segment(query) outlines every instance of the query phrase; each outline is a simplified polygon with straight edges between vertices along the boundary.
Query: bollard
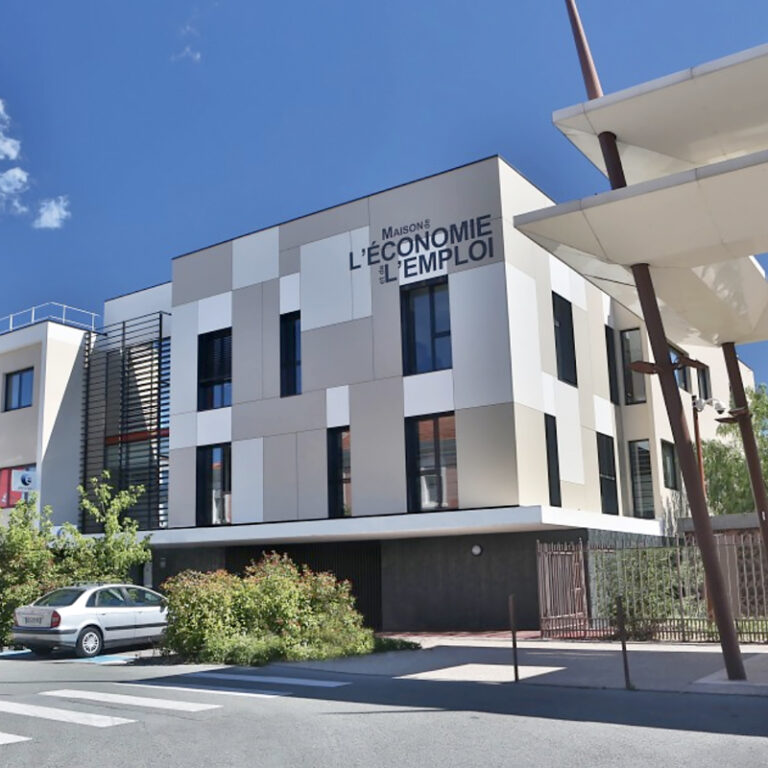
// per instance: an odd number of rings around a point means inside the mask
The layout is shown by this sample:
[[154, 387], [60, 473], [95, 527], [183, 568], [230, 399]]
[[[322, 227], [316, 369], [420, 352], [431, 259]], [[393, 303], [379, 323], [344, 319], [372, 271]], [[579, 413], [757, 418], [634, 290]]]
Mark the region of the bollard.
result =
[[516, 624], [514, 598], [512, 593], [508, 598], [509, 621], [512, 638], [513, 652], [514, 670], [515, 682], [519, 682], [518, 652], [517, 645]]
[[630, 676], [626, 643], [626, 623], [623, 600], [623, 598], [620, 594], [616, 599], [617, 620], [622, 652], [625, 686], [628, 691], [635, 689], [631, 682]]

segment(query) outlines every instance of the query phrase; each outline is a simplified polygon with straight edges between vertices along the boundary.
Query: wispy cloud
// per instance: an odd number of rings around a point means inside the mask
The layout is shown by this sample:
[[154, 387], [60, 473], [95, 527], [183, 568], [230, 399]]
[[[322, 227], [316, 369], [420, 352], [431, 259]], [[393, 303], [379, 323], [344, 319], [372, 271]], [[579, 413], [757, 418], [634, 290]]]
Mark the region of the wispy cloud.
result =
[[25, 213], [28, 208], [21, 202], [21, 196], [29, 187], [29, 174], [20, 167], [15, 167], [0, 173], [0, 211], [18, 214]]
[[58, 229], [63, 225], [64, 221], [71, 217], [71, 213], [69, 209], [69, 201], [67, 197], [63, 195], [55, 198], [43, 200], [40, 204], [37, 218], [33, 221], [33, 227], [37, 229]]
[[10, 124], [10, 119], [5, 109], [4, 103], [0, 98], [0, 160], [7, 159], [12, 161], [17, 159], [20, 151], [20, 141], [7, 135]]
[[176, 62], [184, 59], [188, 59], [195, 63], [199, 63], [202, 59], [202, 55], [200, 51], [192, 48], [191, 46], [187, 45], [183, 50], [171, 56], [171, 61]]

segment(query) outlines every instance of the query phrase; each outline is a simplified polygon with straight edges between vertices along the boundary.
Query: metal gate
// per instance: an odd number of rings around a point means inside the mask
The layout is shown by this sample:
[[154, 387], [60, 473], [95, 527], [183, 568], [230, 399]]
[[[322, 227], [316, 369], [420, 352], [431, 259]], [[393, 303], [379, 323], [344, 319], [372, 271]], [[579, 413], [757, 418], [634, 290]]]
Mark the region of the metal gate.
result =
[[551, 636], [564, 637], [586, 637], [589, 629], [589, 620], [584, 550], [582, 541], [576, 543], [556, 544], [537, 542], [538, 591], [539, 595], [540, 627], [543, 637]]

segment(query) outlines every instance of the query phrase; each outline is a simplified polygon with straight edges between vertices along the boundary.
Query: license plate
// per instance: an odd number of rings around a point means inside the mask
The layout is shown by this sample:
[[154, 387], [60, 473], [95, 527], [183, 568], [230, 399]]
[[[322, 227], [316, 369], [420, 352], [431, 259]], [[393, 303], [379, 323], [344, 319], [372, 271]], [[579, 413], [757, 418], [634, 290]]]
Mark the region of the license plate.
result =
[[24, 619], [24, 626], [41, 626], [43, 621], [42, 617], [38, 616], [29, 616]]

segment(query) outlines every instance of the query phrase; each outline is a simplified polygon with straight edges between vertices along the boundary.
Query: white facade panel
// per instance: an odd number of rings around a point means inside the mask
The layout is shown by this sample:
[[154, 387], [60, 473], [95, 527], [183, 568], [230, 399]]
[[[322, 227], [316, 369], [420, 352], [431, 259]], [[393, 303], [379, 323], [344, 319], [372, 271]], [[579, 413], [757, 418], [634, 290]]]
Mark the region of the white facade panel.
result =
[[232, 430], [232, 409], [229, 407], [204, 411], [197, 413], [197, 445], [208, 445], [231, 442]]
[[404, 416], [408, 417], [450, 411], [454, 410], [453, 372], [449, 369], [422, 374], [409, 376], [403, 378], [404, 402]]
[[232, 323], [232, 292], [227, 292], [202, 299], [198, 303], [198, 334], [202, 334], [222, 329], [231, 327]]
[[506, 265], [507, 298], [509, 311], [508, 320], [511, 355], [512, 387], [514, 401], [540, 411], [543, 410], [541, 346], [536, 285], [534, 278], [510, 265]]
[[570, 276], [570, 301], [576, 306], [586, 311], [587, 307], [586, 290], [586, 281], [576, 272], [569, 268]]
[[[371, 281], [371, 267], [366, 264], [355, 270], [350, 270], [352, 297], [352, 318], [356, 319], [371, 316], [372, 312]], [[369, 243], [369, 227], [364, 227], [350, 232], [351, 242], [351, 252], [357, 257]]]
[[552, 375], [545, 373], [541, 373], [542, 404], [543, 412], [555, 416], [557, 411], [555, 392], [555, 384], [556, 380]]
[[467, 270], [449, 275], [449, 292], [455, 408], [459, 409], [512, 401], [512, 381], [504, 263]]
[[352, 245], [351, 234], [347, 232], [302, 246], [300, 250], [301, 274], [301, 292], [302, 330], [309, 330], [351, 320], [353, 316], [352, 281], [349, 260], [349, 255]]
[[171, 312], [171, 303], [172, 283], [168, 282], [105, 301], [103, 322], [105, 326], [159, 312]]
[[614, 437], [616, 436], [615, 423], [615, 407], [610, 401], [602, 397], [595, 395], [593, 398], [594, 402], [595, 424], [595, 430], [600, 433]]
[[170, 416], [169, 443], [170, 450], [197, 446], [197, 414], [193, 412], [185, 413], [174, 414]]
[[176, 306], [173, 310], [174, 323], [171, 344], [171, 371], [170, 410], [171, 414], [193, 412], [197, 411], [197, 384], [198, 306], [196, 301]]
[[253, 439], [233, 442], [231, 453], [232, 469], [232, 524], [247, 523], [263, 522], [263, 465], [263, 438]]
[[584, 466], [582, 436], [582, 427], [580, 414], [579, 393], [577, 388], [563, 382], [556, 381], [555, 388], [557, 428], [559, 463], [561, 480], [579, 484], [584, 484]]
[[236, 289], [278, 278], [279, 274], [279, 226], [243, 237], [233, 240], [233, 288]]
[[[280, 314], [284, 314], [299, 311], [301, 307], [300, 292], [300, 288], [301, 282], [300, 273], [296, 273], [287, 276], [281, 277], [279, 281], [279, 292]], [[304, 327], [304, 318], [302, 318], [302, 327]]]
[[349, 407], [349, 385], [343, 386], [326, 389], [326, 426], [330, 428], [347, 426], [350, 424]]

